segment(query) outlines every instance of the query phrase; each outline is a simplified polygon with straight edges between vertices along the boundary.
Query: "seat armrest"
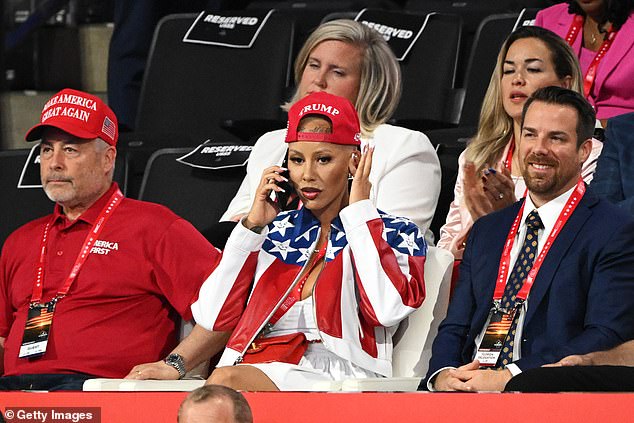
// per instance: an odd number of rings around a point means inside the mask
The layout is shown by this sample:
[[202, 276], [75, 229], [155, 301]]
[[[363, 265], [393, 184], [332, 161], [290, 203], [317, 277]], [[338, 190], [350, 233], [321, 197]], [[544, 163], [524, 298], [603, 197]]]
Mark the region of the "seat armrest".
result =
[[341, 390], [348, 392], [359, 392], [363, 391], [384, 392], [409, 392], [416, 391], [422, 379], [421, 377], [395, 377], [393, 378], [369, 378], [347, 379], [342, 382]]
[[191, 391], [204, 385], [205, 380], [199, 379], [167, 380], [144, 380], [116, 379], [98, 378], [86, 380], [83, 385], [83, 391], [172, 391], [176, 392], [183, 391]]
[[332, 392], [341, 391], [343, 381], [339, 381], [322, 381], [313, 383], [307, 391], [322, 392]]

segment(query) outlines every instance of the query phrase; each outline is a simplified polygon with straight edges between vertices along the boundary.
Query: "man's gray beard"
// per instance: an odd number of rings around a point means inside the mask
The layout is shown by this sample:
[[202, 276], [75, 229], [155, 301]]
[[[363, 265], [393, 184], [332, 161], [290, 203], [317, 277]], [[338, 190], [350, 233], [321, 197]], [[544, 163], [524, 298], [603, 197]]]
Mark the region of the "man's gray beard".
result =
[[[56, 203], [62, 203], [66, 201], [70, 200], [70, 198], [66, 198], [65, 194], [67, 193], [57, 193], [56, 195], [51, 192], [50, 193], [48, 188], [44, 187], [44, 191], [48, 198], [52, 201]], [[71, 196], [74, 194], [71, 192], [67, 194]]]

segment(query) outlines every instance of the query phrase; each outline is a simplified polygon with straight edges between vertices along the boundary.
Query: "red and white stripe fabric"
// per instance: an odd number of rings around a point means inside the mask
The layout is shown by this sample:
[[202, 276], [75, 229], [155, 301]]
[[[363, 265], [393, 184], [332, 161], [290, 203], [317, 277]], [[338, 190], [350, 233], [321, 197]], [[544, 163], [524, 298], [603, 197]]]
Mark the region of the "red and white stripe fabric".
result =
[[[313, 297], [317, 326], [323, 343], [329, 350], [363, 368], [387, 376], [391, 376], [392, 336], [400, 321], [421, 305], [425, 295], [423, 271], [427, 246], [422, 232], [408, 219], [394, 217], [378, 211], [368, 199], [345, 207], [331, 226], [325, 264], [313, 291]], [[218, 366], [234, 364], [260, 332], [276, 309], [287, 296], [315, 248], [320, 233], [320, 223], [306, 208], [282, 213], [259, 235], [238, 224], [228, 240], [220, 263], [201, 288], [198, 300], [191, 306], [196, 323], [209, 330], [233, 331]]]

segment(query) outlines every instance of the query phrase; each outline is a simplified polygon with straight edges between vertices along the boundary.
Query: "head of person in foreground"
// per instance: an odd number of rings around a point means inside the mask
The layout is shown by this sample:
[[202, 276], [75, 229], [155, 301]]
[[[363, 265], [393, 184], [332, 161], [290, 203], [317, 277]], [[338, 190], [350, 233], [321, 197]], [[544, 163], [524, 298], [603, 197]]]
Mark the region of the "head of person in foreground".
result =
[[253, 418], [252, 413], [248, 403], [242, 394], [230, 388], [219, 385], [205, 385], [191, 392], [182, 403], [178, 411], [178, 423], [253, 423]]

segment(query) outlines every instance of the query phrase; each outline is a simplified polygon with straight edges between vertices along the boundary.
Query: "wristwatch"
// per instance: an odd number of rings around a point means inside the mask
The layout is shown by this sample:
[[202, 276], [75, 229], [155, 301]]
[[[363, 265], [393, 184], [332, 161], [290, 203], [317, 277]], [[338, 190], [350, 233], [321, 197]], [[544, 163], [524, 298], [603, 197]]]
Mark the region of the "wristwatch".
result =
[[185, 365], [183, 357], [179, 354], [175, 353], [171, 353], [163, 360], [166, 364], [174, 368], [178, 371], [179, 375], [179, 379], [181, 379], [186, 375]]

